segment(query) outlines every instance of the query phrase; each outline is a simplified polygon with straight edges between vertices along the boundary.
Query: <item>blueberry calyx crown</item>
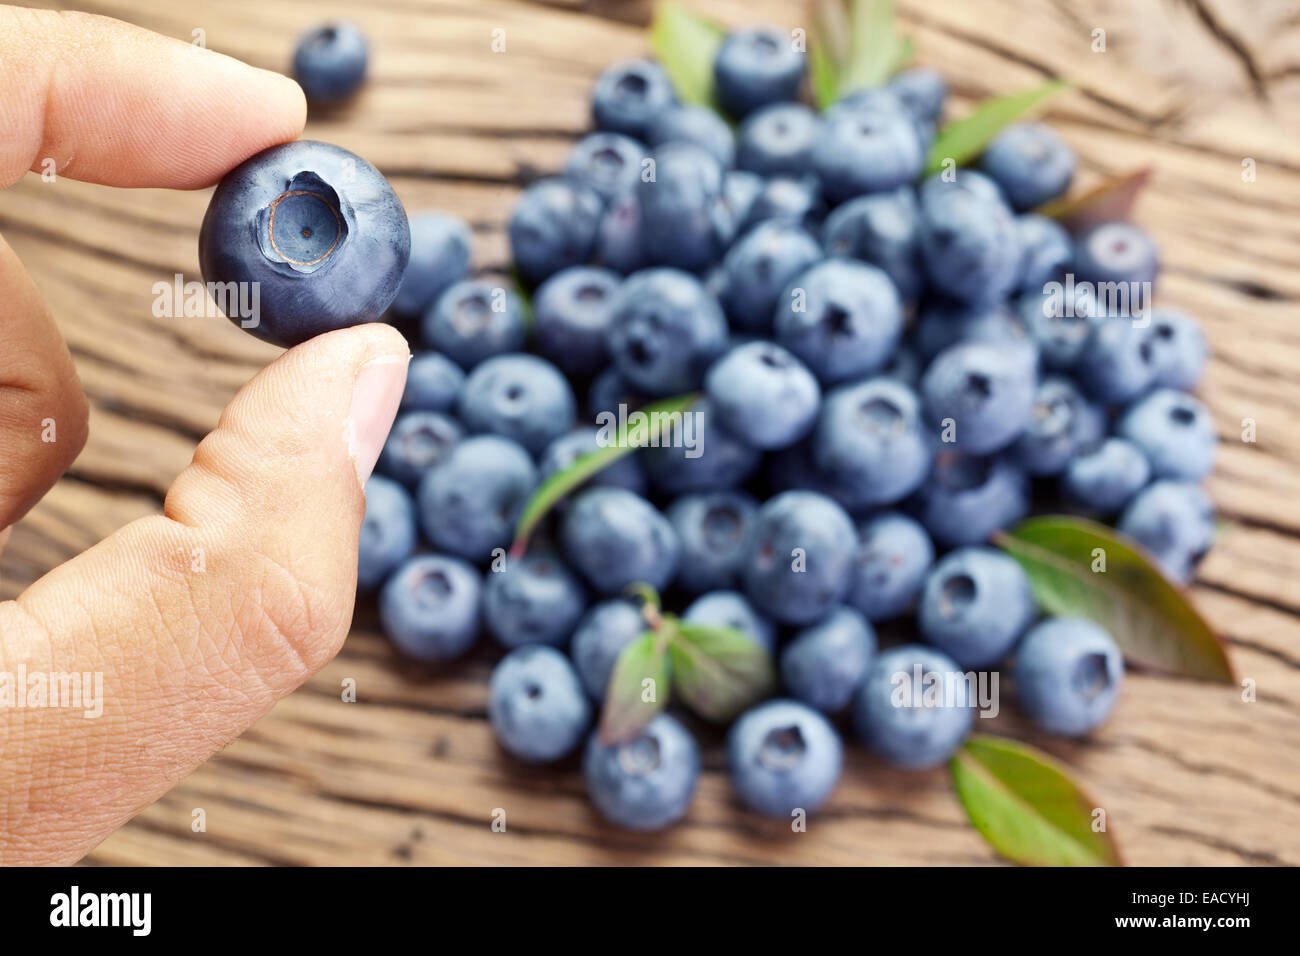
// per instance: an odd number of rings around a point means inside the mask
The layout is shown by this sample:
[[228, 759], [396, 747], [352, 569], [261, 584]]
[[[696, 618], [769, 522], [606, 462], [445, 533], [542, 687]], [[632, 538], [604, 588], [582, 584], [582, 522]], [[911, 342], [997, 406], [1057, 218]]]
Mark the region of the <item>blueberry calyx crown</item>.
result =
[[338, 193], [314, 172], [306, 171], [294, 175], [285, 190], [257, 213], [256, 234], [260, 250], [269, 261], [283, 263], [298, 273], [311, 274], [326, 264], [347, 240], [349, 229]]

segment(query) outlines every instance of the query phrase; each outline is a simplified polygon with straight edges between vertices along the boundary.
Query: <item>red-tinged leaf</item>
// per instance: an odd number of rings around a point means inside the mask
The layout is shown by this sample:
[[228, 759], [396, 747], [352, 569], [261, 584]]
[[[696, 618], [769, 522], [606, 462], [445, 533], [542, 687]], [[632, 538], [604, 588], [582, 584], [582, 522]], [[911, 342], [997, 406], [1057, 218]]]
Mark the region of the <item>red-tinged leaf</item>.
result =
[[1152, 169], [1148, 167], [1124, 175], [1110, 178], [1096, 187], [1076, 197], [1059, 199], [1040, 207], [1036, 212], [1057, 220], [1072, 233], [1079, 233], [1091, 226], [1106, 221], [1128, 220], [1140, 195], [1152, 176]]

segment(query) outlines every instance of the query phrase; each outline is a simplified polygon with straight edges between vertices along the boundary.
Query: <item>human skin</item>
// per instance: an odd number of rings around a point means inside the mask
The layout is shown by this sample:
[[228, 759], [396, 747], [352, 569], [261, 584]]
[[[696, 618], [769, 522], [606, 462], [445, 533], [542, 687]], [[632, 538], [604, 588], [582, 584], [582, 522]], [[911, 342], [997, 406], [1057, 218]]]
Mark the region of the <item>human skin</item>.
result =
[[[166, 495], [163, 514], [139, 519], [37, 581], [15, 600], [0, 604], [0, 672], [95, 672], [103, 675], [103, 714], [94, 720], [71, 708], [0, 708], [0, 864], [67, 864], [75, 861], [231, 740], [333, 657], [347, 634], [352, 609], [364, 481], [372, 469], [400, 400], [409, 353], [404, 339], [387, 325], [371, 324], [326, 333], [281, 355], [240, 390]], [[303, 93], [291, 79], [99, 16], [0, 7], [0, 189], [52, 159], [58, 176], [120, 187], [203, 188], [266, 146], [296, 139], [306, 119]], [[34, 283], [0, 237], [0, 532], [0, 541], [72, 463], [86, 439], [88, 410], [70, 355]], [[57, 442], [40, 440], [44, 419], [55, 419]]]

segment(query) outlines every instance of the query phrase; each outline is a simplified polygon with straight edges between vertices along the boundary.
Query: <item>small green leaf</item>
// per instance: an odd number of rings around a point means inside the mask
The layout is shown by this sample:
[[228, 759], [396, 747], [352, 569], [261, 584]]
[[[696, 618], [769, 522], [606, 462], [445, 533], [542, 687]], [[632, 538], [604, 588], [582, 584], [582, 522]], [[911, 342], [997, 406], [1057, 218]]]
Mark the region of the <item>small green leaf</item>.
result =
[[655, 588], [646, 582], [634, 582], [625, 589], [627, 594], [640, 598], [642, 602], [657, 611], [661, 608], [661, 597]]
[[748, 707], [767, 696], [775, 685], [775, 674], [772, 661], [765, 649], [750, 637], [737, 629], [679, 623], [669, 647], [672, 658], [674, 689], [694, 711], [706, 718], [721, 722], [729, 720]]
[[713, 66], [718, 49], [725, 35], [724, 29], [714, 22], [695, 15], [676, 2], [664, 2], [657, 6], [651, 28], [650, 41], [656, 57], [669, 76], [679, 97], [683, 102], [715, 107]]
[[1097, 803], [1086, 795], [1053, 759], [1027, 745], [994, 736], [973, 735], [949, 762], [955, 790], [973, 825], [1000, 854], [1017, 863], [1034, 866], [1123, 866], [1117, 844], [1109, 830], [1095, 833], [1093, 823]]
[[510, 552], [513, 557], [521, 556], [527, 548], [528, 540], [544, 516], [560, 501], [594, 475], [639, 447], [656, 443], [665, 424], [671, 424], [671, 416], [683, 414], [698, 396], [694, 393], [657, 401], [629, 415], [612, 442], [575, 460], [569, 467], [552, 475], [537, 488], [521, 513], [516, 529], [515, 541]]
[[836, 67], [822, 43], [813, 43], [808, 50], [810, 84], [814, 102], [819, 110], [824, 110], [834, 103], [837, 97]]
[[1225, 649], [1206, 622], [1172, 583], [1164, 577], [1136, 543], [1110, 528], [1088, 520], [1066, 516], [1046, 516], [1029, 519], [1009, 531], [996, 534], [993, 540], [1025, 568], [1039, 604], [1050, 614], [1082, 616], [1094, 620], [1109, 631], [1128, 660], [1136, 664], [1172, 674], [1221, 683], [1236, 683]]
[[1106, 221], [1127, 220], [1130, 216], [1137, 199], [1151, 177], [1153, 169], [1147, 167], [1122, 176], [1110, 178], [1093, 189], [1073, 199], [1062, 198], [1041, 206], [1036, 210], [1039, 214], [1056, 219], [1072, 233], [1078, 233], [1095, 224]]
[[[668, 635], [648, 631], [623, 649], [614, 667], [606, 693], [600, 727], [600, 740], [607, 744], [623, 742], [636, 736], [666, 705], [670, 691], [671, 675], [667, 651]], [[654, 683], [646, 685], [647, 679]]]
[[957, 165], [962, 165], [979, 155], [990, 140], [1000, 131], [1067, 87], [1066, 82], [1055, 80], [1041, 86], [1005, 96], [987, 100], [980, 104], [967, 116], [949, 124], [940, 130], [929, 152], [925, 171], [928, 175], [941, 169], [945, 159], [953, 159]]
[[853, 0], [850, 15], [851, 53], [838, 82], [838, 93], [840, 97], [860, 89], [878, 86], [884, 83], [907, 55], [906, 40], [897, 32], [893, 0]]

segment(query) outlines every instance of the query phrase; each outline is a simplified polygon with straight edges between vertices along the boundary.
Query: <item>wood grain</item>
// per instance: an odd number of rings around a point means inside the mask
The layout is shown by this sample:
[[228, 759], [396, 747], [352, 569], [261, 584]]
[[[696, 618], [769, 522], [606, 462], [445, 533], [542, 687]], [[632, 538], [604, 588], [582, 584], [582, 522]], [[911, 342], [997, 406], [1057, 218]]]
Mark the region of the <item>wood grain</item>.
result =
[[[1193, 598], [1226, 638], [1240, 674], [1256, 683], [1257, 701], [1245, 704], [1239, 691], [1132, 673], [1113, 721], [1087, 744], [1037, 738], [1008, 710], [984, 729], [1027, 736], [1068, 763], [1106, 808], [1128, 860], [1137, 864], [1300, 864], [1300, 451], [1295, 424], [1300, 413], [1300, 160], [1300, 21], [1287, 1], [974, 0], [963, 3], [902, 3], [902, 18], [923, 62], [941, 67], [952, 83], [954, 115], [983, 98], [1059, 75], [1074, 84], [1047, 115], [1081, 155], [1080, 189], [1107, 175], [1151, 164], [1157, 173], [1137, 212], [1162, 245], [1161, 301], [1190, 309], [1203, 320], [1214, 354], [1204, 391], [1224, 443], [1210, 487], [1230, 527], [1202, 567]], [[496, 749], [484, 718], [491, 649], [449, 669], [422, 669], [398, 658], [377, 633], [373, 606], [363, 601], [344, 652], [307, 685], [93, 852], [87, 864], [599, 863], [620, 864], [993, 864], [1000, 861], [966, 823], [942, 771], [905, 776], [852, 748], [842, 786], [804, 835], [740, 812], [728, 792], [717, 731], [701, 727], [708, 769], [687, 822], [663, 835], [634, 836], [603, 827], [585, 801], [574, 763], [547, 770], [520, 766]], [[375, 44], [373, 81], [345, 113], [311, 121], [306, 135], [356, 150], [387, 172], [409, 209], [445, 208], [472, 222], [479, 266], [499, 267], [508, 259], [502, 225], [520, 185], [555, 167], [587, 123], [586, 95], [594, 75], [612, 59], [644, 53], [649, 2], [458, 0], [176, 3], [172, 0], [95, 0], [78, 6], [188, 40], [201, 27], [210, 47], [270, 69], [284, 69], [294, 37], [308, 21], [342, 14], [360, 22]], [[69, 474], [16, 529], [0, 564], [0, 597], [11, 597], [50, 568], [138, 516], [159, 512], [165, 489], [236, 389], [277, 352], [218, 319], [154, 319], [151, 285], [176, 273], [197, 280], [196, 236], [208, 192], [117, 191], [30, 176], [0, 197], [0, 229], [32, 271], [68, 339], [93, 407], [91, 441]], [[773, 0], [719, 0], [693, 5], [727, 22], [800, 23], [801, 5]], [[506, 29], [507, 53], [489, 52], [492, 29]], [[343, 680], [357, 681], [358, 703], [340, 701]], [[206, 810], [207, 832], [190, 832], [193, 809]], [[1091, 52], [1093, 29], [1106, 30], [1107, 52]], [[1256, 422], [1258, 441], [1241, 442], [1242, 419]], [[506, 810], [506, 833], [489, 828], [495, 808]], [[1256, 181], [1242, 182], [1242, 159], [1256, 161]]]

